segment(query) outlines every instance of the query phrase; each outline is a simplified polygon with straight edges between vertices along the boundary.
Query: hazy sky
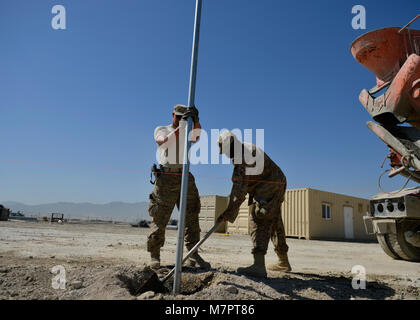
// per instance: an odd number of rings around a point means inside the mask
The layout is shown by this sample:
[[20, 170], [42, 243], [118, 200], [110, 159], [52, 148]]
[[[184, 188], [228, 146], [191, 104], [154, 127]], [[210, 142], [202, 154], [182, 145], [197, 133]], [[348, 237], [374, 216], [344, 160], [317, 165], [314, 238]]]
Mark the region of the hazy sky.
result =
[[[127, 201], [132, 202], [146, 200], [153, 186], [149, 182], [149, 170], [155, 158], [154, 127], [170, 124], [173, 104], [187, 103], [189, 73], [195, 0], [139, 0], [43, 1], [0, 0], [0, 201], [12, 200], [33, 204], [58, 201], [93, 202]], [[196, 104], [199, 109], [202, 126], [206, 129], [265, 129], [265, 151], [286, 172], [289, 188], [308, 187], [365, 197], [378, 193], [377, 181], [381, 171], [380, 165], [388, 149], [364, 124], [371, 119], [358, 100], [359, 91], [375, 86], [375, 76], [357, 63], [349, 52], [350, 45], [355, 38], [370, 30], [391, 26], [402, 26], [420, 12], [419, 1], [357, 1], [204, 0], [198, 70]], [[232, 165], [197, 165], [191, 167], [201, 195], [230, 193]], [[51, 26], [52, 6], [61, 3], [66, 9], [66, 30], [54, 30]], [[366, 30], [353, 30], [351, 9], [357, 3], [366, 7]], [[397, 189], [406, 181], [402, 178], [384, 179], [383, 186], [388, 190]]]

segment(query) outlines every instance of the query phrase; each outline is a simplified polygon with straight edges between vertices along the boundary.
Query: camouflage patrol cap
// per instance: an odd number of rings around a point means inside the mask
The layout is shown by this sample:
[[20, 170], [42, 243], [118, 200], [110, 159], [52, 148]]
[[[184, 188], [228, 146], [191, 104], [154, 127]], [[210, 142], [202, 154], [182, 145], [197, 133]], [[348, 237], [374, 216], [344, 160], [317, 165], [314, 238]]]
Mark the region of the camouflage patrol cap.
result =
[[174, 111], [172, 111], [176, 114], [174, 115], [184, 115], [184, 114], [187, 110], [187, 106], [178, 104], [174, 106]]

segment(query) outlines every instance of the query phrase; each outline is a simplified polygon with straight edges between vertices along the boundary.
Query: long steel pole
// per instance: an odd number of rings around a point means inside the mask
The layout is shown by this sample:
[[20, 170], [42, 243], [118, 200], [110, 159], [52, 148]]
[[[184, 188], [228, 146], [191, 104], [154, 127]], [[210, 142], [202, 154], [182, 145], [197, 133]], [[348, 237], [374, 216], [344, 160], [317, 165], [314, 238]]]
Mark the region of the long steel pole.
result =
[[[187, 202], [188, 181], [189, 175], [189, 152], [191, 143], [188, 138], [192, 127], [192, 119], [188, 117], [185, 132], [185, 136], [183, 165], [182, 180], [180, 198], [180, 214], [178, 224], [178, 237], [176, 255], [175, 272], [174, 279], [173, 294], [176, 295], [179, 293], [180, 289], [182, 266], [183, 246], [184, 246], [185, 222]], [[188, 103], [188, 107], [194, 106], [195, 102], [196, 77], [197, 71], [199, 38], [201, 18], [202, 0], [196, 0], [195, 19], [191, 63]]]

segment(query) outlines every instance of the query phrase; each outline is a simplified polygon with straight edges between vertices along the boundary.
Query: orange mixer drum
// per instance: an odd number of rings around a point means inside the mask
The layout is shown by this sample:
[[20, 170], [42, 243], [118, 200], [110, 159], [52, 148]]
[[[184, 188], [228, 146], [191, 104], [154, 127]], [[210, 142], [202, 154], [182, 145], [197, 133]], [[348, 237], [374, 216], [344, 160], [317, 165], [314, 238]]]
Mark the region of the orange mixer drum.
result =
[[[368, 91], [364, 89], [360, 94], [359, 99], [362, 104], [375, 120], [381, 123], [400, 123], [407, 122], [416, 127], [420, 127], [420, 31], [416, 30], [403, 29], [399, 32], [400, 28], [385, 28], [366, 33], [355, 40], [352, 44], [350, 49], [353, 56], [357, 61], [376, 75], [376, 87]], [[385, 93], [379, 96], [374, 96], [375, 91], [376, 92], [383, 88], [387, 88]]]
[[377, 30], [369, 32], [361, 36], [354, 41], [351, 46], [351, 53], [356, 60], [375, 74], [378, 79], [378, 87], [384, 82], [391, 81], [411, 53], [415, 53], [419, 54], [420, 38], [420, 30], [404, 30], [398, 34], [400, 28], [392, 27]]

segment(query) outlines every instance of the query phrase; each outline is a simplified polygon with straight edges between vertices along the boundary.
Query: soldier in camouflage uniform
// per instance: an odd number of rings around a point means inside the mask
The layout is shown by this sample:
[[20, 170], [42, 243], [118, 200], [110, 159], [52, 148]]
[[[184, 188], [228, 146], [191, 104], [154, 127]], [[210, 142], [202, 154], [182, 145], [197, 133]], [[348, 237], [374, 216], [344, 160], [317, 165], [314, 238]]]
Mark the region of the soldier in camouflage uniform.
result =
[[[232, 179], [233, 184], [227, 209], [222, 214], [218, 219], [219, 222], [224, 221], [234, 222], [239, 212], [239, 208], [249, 193], [249, 205], [253, 204], [250, 223], [253, 246], [252, 252], [255, 262], [249, 267], [237, 269], [239, 273], [259, 277], [266, 277], [265, 256], [270, 238], [274, 245], [274, 249], [278, 257], [278, 262], [267, 267], [271, 271], [290, 272], [291, 268], [287, 257], [288, 248], [285, 237], [285, 232], [281, 214], [281, 205], [283, 201], [286, 188], [286, 178], [281, 169], [258, 147], [249, 143], [241, 143], [231, 131], [223, 131], [218, 139], [219, 148], [220, 152], [231, 158], [234, 168]], [[247, 153], [257, 160], [253, 162], [247, 161]], [[260, 169], [255, 168], [260, 160]]]
[[[160, 174], [156, 178], [154, 185], [154, 189], [150, 195], [149, 214], [152, 218], [151, 228], [147, 242], [147, 249], [151, 256], [151, 268], [160, 268], [160, 248], [164, 245], [165, 239], [165, 230], [175, 205], [179, 208], [180, 194], [182, 174], [183, 144], [179, 144], [180, 138], [180, 121], [192, 117], [194, 122], [192, 142], [196, 142], [199, 137], [199, 129], [201, 128], [198, 116], [198, 110], [194, 107], [188, 109], [182, 105], [176, 105], [174, 108], [172, 124], [167, 126], [161, 126], [156, 128], [154, 134], [155, 141], [158, 145]], [[189, 173], [185, 227], [185, 243], [188, 250], [192, 249], [200, 239], [199, 214], [201, 205], [199, 195], [193, 175]], [[210, 268], [210, 264], [203, 260], [197, 252], [185, 263], [190, 266], [198, 266], [202, 268]]]

